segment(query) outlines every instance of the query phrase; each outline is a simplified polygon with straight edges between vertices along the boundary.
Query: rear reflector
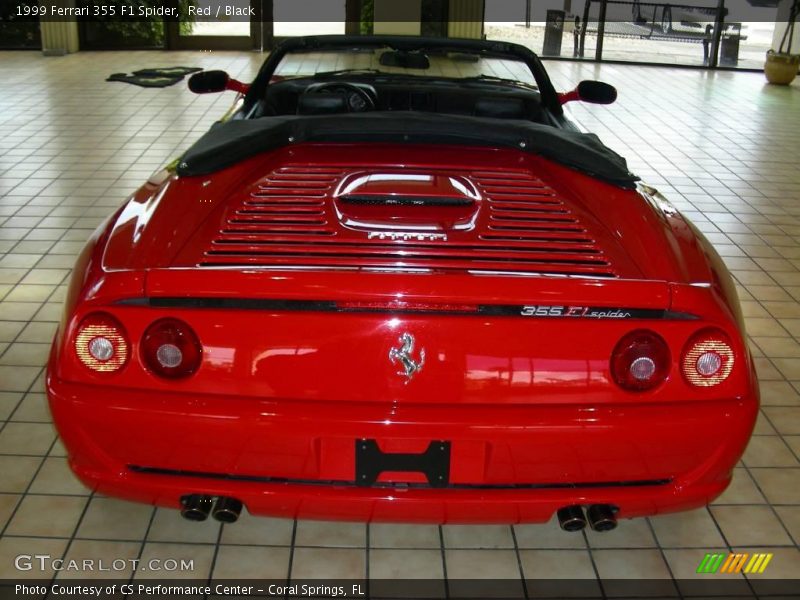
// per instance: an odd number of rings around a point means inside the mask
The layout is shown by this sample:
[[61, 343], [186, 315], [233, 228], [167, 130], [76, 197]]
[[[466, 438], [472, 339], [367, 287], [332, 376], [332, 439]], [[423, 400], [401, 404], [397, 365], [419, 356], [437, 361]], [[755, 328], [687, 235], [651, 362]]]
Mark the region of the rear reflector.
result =
[[612, 377], [619, 386], [629, 391], [642, 392], [655, 388], [664, 381], [670, 371], [670, 353], [666, 343], [657, 333], [647, 330], [636, 330], [624, 336], [616, 346], [611, 357], [610, 364]]
[[732, 371], [734, 364], [734, 354], [727, 336], [721, 330], [709, 329], [700, 332], [693, 337], [685, 347], [681, 364], [683, 375], [690, 384], [699, 387], [710, 387], [720, 384], [728, 378]]
[[638, 381], [647, 381], [652, 378], [656, 370], [656, 366], [654, 360], [648, 356], [642, 356], [637, 358], [632, 362], [629, 370], [632, 377]]
[[79, 325], [75, 339], [74, 346], [76, 354], [81, 363], [95, 372], [110, 373], [121, 370], [127, 362], [129, 354], [129, 344], [124, 330], [117, 320], [107, 313], [93, 313], [84, 318]]
[[185, 323], [177, 319], [165, 318], [157, 321], [150, 325], [142, 338], [141, 351], [142, 360], [149, 370], [161, 377], [173, 379], [187, 377], [191, 375], [199, 368], [202, 355], [202, 347], [194, 331]]

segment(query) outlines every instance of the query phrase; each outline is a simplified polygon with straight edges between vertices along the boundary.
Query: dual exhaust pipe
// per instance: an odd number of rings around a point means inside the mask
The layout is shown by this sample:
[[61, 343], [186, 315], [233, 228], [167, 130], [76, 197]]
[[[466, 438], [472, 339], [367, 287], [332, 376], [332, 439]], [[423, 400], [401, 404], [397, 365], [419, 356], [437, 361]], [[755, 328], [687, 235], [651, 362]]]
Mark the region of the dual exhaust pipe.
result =
[[242, 502], [237, 499], [229, 497], [219, 497], [214, 504], [212, 496], [197, 494], [193, 494], [181, 498], [182, 505], [181, 514], [184, 518], [190, 521], [200, 522], [204, 521], [208, 518], [209, 514], [216, 520], [223, 523], [233, 523], [237, 521], [240, 515], [242, 508]]
[[[192, 494], [181, 498], [182, 505], [181, 514], [187, 520], [198, 522], [205, 521], [210, 514], [215, 520], [224, 523], [233, 523], [237, 521], [242, 509], [242, 502], [237, 499], [229, 497], [218, 497], [215, 503], [211, 495]], [[564, 531], [575, 532], [583, 530], [588, 523], [593, 530], [600, 532], [611, 531], [617, 527], [616, 513], [618, 509], [612, 505], [604, 504], [596, 504], [588, 507], [585, 513], [581, 505], [574, 505], [563, 507], [557, 511], [559, 525]]]
[[588, 523], [593, 530], [600, 532], [611, 531], [617, 527], [616, 513], [618, 509], [612, 505], [602, 504], [596, 504], [588, 507], [585, 514], [583, 508], [579, 505], [573, 505], [564, 507], [558, 510], [557, 514], [560, 527], [565, 531], [574, 532], [579, 531], [584, 529]]

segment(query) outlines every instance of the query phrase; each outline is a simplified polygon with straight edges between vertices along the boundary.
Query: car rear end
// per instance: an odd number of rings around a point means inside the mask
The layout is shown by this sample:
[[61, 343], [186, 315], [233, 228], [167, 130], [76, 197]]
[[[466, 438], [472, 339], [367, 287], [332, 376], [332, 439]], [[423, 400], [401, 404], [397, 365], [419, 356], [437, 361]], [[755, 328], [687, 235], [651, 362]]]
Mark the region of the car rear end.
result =
[[[114, 249], [137, 234], [131, 219], [117, 218], [116, 230], [94, 246], [94, 289], [83, 287], [55, 342], [48, 377], [51, 409], [77, 475], [103, 493], [184, 509], [191, 498], [220, 497], [242, 501], [251, 513], [310, 518], [445, 523], [545, 521], [564, 506], [604, 505], [620, 518], [699, 507], [723, 491], [751, 433], [758, 405], [753, 367], [735, 318], [715, 286], [672, 281], [649, 274], [666, 256], [643, 256], [631, 250], [647, 244], [632, 233], [626, 241], [572, 187], [552, 180], [558, 168], [515, 155], [446, 150], [433, 157], [405, 156], [403, 171], [390, 167], [399, 150], [377, 147], [345, 160], [332, 160], [330, 148], [299, 149], [240, 167], [251, 184], [235, 186], [171, 253], [168, 263], [147, 268], [112, 268]], [[608, 212], [623, 211], [642, 198], [598, 183], [595, 191], [620, 196]], [[649, 209], [633, 220], [659, 222], [659, 216]]]

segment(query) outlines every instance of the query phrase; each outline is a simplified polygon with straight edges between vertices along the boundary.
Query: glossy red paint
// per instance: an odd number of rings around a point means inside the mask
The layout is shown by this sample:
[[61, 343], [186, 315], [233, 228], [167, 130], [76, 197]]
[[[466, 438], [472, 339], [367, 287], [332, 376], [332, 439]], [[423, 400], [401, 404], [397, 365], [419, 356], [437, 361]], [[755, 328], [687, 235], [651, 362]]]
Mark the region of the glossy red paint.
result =
[[568, 92], [564, 92], [558, 93], [558, 99], [560, 104], [565, 104], [569, 102], [578, 101], [581, 99], [577, 89]]
[[226, 84], [226, 90], [234, 91], [240, 94], [246, 94], [250, 88], [250, 84], [245, 83], [232, 78], [229, 78]]
[[[48, 396], [55, 421], [79, 478], [102, 493], [173, 507], [190, 492], [240, 498], [251, 513], [316, 518], [421, 522], [543, 522], [564, 505], [606, 503], [618, 506], [624, 518], [703, 506], [724, 490], [751, 433], [758, 407], [757, 382], [746, 346], [734, 290], [721, 261], [701, 235], [655, 191], [619, 189], [536, 156], [506, 149], [308, 143], [255, 157], [209, 177], [183, 178], [167, 174], [152, 179], [98, 232], [79, 259], [48, 368]], [[355, 441], [374, 438], [384, 452], [421, 453], [433, 440], [451, 441], [450, 488], [428, 488], [420, 473], [384, 473], [375, 488], [355, 486]], [[656, 332], [670, 347], [671, 365], [663, 383], [645, 392], [623, 391], [611, 377], [610, 360], [617, 342], [637, 328]], [[189, 378], [162, 379], [144, 366], [140, 349], [145, 330], [161, 318], [179, 319], [194, 330], [202, 346], [201, 366]], [[124, 325], [132, 347], [127, 365], [118, 373], [94, 373], [81, 364], [70, 347], [79, 321], [96, 310], [109, 313]], [[736, 360], [731, 376], [717, 387], [693, 388], [680, 373], [681, 352], [689, 339], [707, 327], [720, 328], [730, 340]], [[388, 356], [404, 332], [414, 334], [416, 360], [425, 349], [424, 367], [409, 380]], [[541, 315], [583, 315], [589, 306], [597, 313], [631, 309], [651, 311], [639, 319]]]

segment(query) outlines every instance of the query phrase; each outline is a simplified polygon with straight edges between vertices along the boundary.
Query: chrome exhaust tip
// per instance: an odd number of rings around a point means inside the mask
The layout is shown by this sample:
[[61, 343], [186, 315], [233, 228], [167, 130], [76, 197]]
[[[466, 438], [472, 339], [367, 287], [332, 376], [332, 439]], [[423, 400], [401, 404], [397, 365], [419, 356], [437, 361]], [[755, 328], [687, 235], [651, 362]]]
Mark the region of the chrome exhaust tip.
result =
[[219, 497], [214, 507], [212, 514], [213, 518], [222, 523], [233, 523], [237, 521], [240, 515], [242, 508], [242, 502], [234, 498], [226, 497]]
[[181, 498], [182, 506], [181, 513], [182, 517], [190, 521], [200, 522], [205, 521], [208, 517], [212, 507], [212, 496], [197, 494], [192, 494]]
[[578, 505], [572, 505], [558, 509], [557, 513], [559, 524], [562, 530], [570, 532], [576, 532], [585, 528], [586, 524], [586, 519], [582, 508]]
[[616, 508], [610, 505], [599, 504], [597, 505], [591, 505], [587, 510], [587, 516], [590, 526], [594, 531], [601, 532], [611, 531], [617, 527]]

